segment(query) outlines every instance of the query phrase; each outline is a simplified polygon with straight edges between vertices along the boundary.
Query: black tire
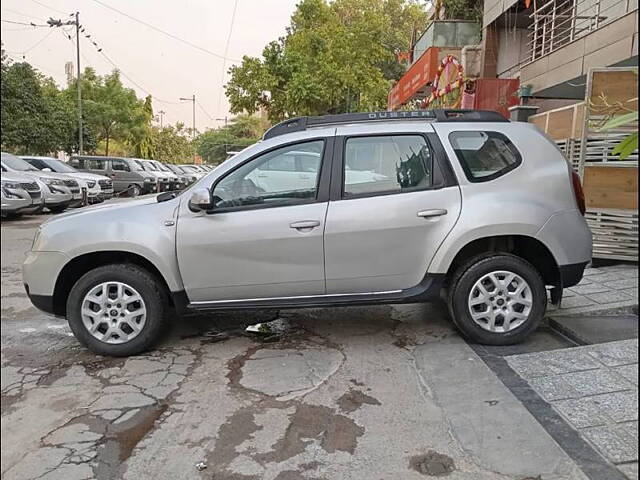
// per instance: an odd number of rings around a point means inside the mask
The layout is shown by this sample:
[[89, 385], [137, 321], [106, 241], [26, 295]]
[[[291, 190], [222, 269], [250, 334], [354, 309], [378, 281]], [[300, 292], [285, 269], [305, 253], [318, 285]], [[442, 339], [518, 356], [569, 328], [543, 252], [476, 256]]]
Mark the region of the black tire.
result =
[[[81, 277], [72, 288], [68, 297], [66, 306], [67, 318], [71, 329], [75, 336], [83, 345], [96, 354], [117, 357], [134, 355], [149, 349], [157, 343], [168, 324], [170, 311], [168, 303], [168, 295], [160, 281], [146, 270], [136, 265], [130, 264], [113, 264], [95, 268]], [[119, 344], [109, 344], [94, 337], [85, 327], [82, 321], [81, 310], [82, 301], [91, 288], [108, 281], [119, 281], [131, 286], [142, 296], [147, 312], [146, 321], [140, 333], [128, 342]]]
[[[448, 293], [448, 308], [453, 321], [463, 335], [473, 342], [488, 345], [509, 345], [520, 343], [536, 330], [545, 314], [547, 302], [547, 294], [544, 282], [539, 272], [527, 261], [517, 256], [505, 253], [500, 253], [475, 257], [465, 264], [458, 268], [453, 276]], [[529, 285], [532, 295], [532, 302], [530, 314], [524, 323], [510, 331], [502, 333], [492, 332], [484, 329], [473, 320], [469, 311], [469, 296], [475, 283], [485, 275], [497, 270], [505, 270], [515, 273], [523, 278]]]
[[67, 208], [67, 205], [64, 205], [60, 206], [50, 206], [46, 207], [50, 212], [56, 214], [64, 212]]
[[138, 185], [137, 184], [133, 184], [128, 187], [128, 190], [129, 196], [134, 197], [140, 196], [143, 192], [142, 188]]

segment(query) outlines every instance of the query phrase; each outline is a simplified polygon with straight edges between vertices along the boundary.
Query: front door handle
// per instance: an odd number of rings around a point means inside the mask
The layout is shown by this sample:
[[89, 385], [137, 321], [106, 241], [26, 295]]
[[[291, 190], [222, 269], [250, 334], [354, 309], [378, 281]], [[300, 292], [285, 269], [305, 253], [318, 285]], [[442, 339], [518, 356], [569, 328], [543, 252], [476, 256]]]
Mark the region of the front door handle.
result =
[[425, 218], [442, 216], [447, 214], [449, 212], [445, 209], [431, 209], [427, 210], [418, 211], [416, 216]]
[[290, 228], [301, 230], [302, 229], [311, 229], [320, 226], [320, 222], [318, 221], [312, 220], [314, 221], [308, 220], [310, 221], [302, 221], [294, 222], [290, 224]]

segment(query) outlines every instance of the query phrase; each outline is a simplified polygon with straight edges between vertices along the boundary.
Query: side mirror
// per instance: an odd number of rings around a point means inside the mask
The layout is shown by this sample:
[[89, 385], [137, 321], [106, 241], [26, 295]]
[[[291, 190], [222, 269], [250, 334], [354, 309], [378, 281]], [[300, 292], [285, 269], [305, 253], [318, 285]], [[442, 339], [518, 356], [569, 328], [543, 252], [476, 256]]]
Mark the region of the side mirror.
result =
[[194, 212], [204, 211], [211, 210], [213, 207], [210, 190], [207, 188], [198, 188], [193, 191], [190, 196], [188, 205], [190, 210]]
[[44, 172], [52, 172], [52, 169], [47, 167], [46, 167], [41, 170]]

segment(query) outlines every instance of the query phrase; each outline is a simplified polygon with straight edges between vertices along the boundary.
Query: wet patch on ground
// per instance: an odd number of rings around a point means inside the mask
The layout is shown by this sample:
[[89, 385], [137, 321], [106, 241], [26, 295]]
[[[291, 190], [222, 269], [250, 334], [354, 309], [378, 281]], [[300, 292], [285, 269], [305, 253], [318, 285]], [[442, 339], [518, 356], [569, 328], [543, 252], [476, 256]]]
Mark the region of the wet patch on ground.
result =
[[346, 413], [350, 413], [359, 409], [363, 404], [380, 406], [382, 404], [377, 399], [359, 390], [351, 389], [349, 391], [339, 398], [337, 403], [342, 411]]
[[424, 475], [435, 477], [440, 477], [447, 476], [455, 470], [455, 465], [453, 461], [449, 456], [433, 451], [429, 451], [425, 454], [412, 457], [409, 462], [410, 468]]

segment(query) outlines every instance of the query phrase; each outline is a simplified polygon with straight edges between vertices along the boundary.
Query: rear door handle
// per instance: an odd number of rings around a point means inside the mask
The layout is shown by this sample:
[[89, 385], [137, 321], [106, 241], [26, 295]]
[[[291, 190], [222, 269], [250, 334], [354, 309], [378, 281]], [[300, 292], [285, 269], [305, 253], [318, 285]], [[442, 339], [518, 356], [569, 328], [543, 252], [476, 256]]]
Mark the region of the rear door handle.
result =
[[310, 221], [302, 221], [294, 222], [290, 224], [290, 228], [301, 230], [302, 229], [309, 229], [314, 228], [320, 226], [320, 222], [313, 220], [315, 221], [308, 220]]
[[427, 210], [418, 211], [416, 216], [426, 218], [442, 216], [447, 214], [449, 212], [445, 209], [431, 209]]

